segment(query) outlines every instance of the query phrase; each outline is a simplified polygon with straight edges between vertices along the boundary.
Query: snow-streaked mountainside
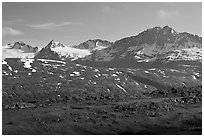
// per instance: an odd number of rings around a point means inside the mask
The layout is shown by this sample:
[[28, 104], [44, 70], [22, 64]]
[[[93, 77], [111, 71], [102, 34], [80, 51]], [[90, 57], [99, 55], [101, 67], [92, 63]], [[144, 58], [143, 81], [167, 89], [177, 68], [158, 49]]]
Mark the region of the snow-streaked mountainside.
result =
[[[152, 67], [148, 68], [137, 68], [133, 69], [127, 68], [111, 68], [93, 67], [77, 64], [70, 62], [62, 61], [47, 59], [5, 59], [2, 63], [2, 76], [5, 81], [7, 80], [12, 81], [18, 80], [29, 79], [33, 82], [36, 82], [45, 86], [45, 83], [51, 83], [53, 88], [47, 91], [56, 92], [66, 88], [68, 84], [69, 89], [78, 90], [78, 91], [85, 90], [89, 91], [90, 90], [103, 93], [104, 92], [109, 92], [121, 94], [140, 96], [145, 92], [149, 92], [158, 89], [167, 89], [172, 87], [189, 86], [194, 86], [202, 84], [202, 70], [197, 67], [199, 66], [192, 66], [184, 65], [179, 68], [175, 66], [171, 68], [156, 68]], [[41, 86], [35, 87], [40, 90]]]
[[102, 62], [107, 61], [132, 60], [134, 60], [138, 62], [146, 62], [159, 60], [168, 61], [186, 60], [195, 61], [201, 61], [202, 59], [202, 38], [196, 35], [190, 34], [185, 32], [181, 33], [178, 32], [168, 26], [166, 26], [162, 28], [160, 27], [155, 27], [142, 32], [136, 36], [127, 37], [117, 41], [111, 46], [102, 50], [94, 52], [94, 54], [88, 56], [81, 60], [79, 61], [97, 61]]
[[87, 41], [88, 47], [87, 45], [83, 47], [82, 45], [85, 45], [85, 43], [78, 46], [74, 46], [72, 47], [66, 46], [59, 42], [56, 42], [52, 40], [49, 44], [38, 53], [35, 57], [37, 59], [41, 58], [42, 59], [52, 59], [61, 60], [65, 60], [67, 59], [72, 61], [77, 59], [80, 58], [84, 58], [86, 56], [91, 55], [93, 50], [100, 50], [110, 45], [102, 45], [100, 41], [101, 40], [95, 40], [95, 45], [91, 45], [94, 44], [89, 42], [91, 41]]
[[8, 58], [34, 58], [34, 56], [38, 51], [39, 48], [37, 47], [33, 47], [24, 43], [25, 42], [15, 42], [14, 44], [10, 44], [3, 46], [2, 47], [2, 57], [3, 59]]

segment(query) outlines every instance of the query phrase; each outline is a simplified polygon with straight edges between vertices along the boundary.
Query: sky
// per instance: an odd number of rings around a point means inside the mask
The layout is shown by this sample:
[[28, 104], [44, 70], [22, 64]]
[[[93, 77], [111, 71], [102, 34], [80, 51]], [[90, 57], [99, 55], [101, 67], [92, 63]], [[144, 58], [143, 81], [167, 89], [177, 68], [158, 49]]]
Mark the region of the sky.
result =
[[2, 7], [2, 45], [4, 45], [18, 41], [22, 41], [32, 46], [44, 47], [52, 40], [58, 41], [68, 46], [77, 45], [90, 39], [101, 39], [113, 42], [125, 37], [134, 36], [147, 29], [157, 26], [163, 27], [167, 25], [171, 27], [178, 32], [188, 32], [202, 37], [202, 2], [173, 2], [175, 3], [167, 2], [127, 2], [95, 2], [97, 3], [89, 2], [47, 2], [41, 2], [33, 3], [29, 2], [25, 3], [19, 2], [3, 2]]

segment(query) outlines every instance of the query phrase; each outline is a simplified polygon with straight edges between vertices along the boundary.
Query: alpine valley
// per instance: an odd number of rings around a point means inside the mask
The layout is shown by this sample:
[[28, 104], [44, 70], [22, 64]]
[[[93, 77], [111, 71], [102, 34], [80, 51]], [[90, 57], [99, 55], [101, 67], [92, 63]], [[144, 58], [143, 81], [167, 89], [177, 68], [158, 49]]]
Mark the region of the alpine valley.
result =
[[3, 107], [2, 116], [2, 133], [5, 134], [110, 134], [165, 134], [202, 134], [202, 37], [185, 32], [180, 33], [168, 26], [151, 28], [144, 31], [135, 36], [123, 38], [114, 42], [98, 39], [88, 40], [78, 45], [68, 46], [56, 41], [52, 40], [43, 48], [33, 47], [22, 42], [18, 42], [2, 46], [2, 103]]

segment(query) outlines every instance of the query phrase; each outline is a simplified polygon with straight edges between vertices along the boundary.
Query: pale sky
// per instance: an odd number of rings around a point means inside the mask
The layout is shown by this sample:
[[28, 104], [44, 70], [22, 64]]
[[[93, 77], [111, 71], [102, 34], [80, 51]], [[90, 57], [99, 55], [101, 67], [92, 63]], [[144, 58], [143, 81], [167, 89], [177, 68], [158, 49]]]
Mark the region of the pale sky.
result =
[[47, 45], [49, 41], [53, 39], [62, 43], [68, 46], [75, 45], [90, 39], [102, 39], [114, 42], [115, 41], [125, 37], [139, 35], [137, 34], [149, 28], [157, 26], [163, 26], [167, 25], [179, 32], [187, 32], [201, 36], [202, 36], [202, 2], [192, 3], [172, 3], [168, 2], [161, 3], [157, 2], [153, 3], [147, 2], [143, 3], [139, 2], [125, 3], [126, 2], [118, 3], [99, 2], [95, 3], [88, 2], [86, 3], [75, 3], [71, 2], [61, 3], [63, 2], [57, 3], [20, 3], [3, 2], [2, 7], [2, 38], [3, 36], [2, 45], [19, 41], [23, 41], [33, 46], [43, 47]]

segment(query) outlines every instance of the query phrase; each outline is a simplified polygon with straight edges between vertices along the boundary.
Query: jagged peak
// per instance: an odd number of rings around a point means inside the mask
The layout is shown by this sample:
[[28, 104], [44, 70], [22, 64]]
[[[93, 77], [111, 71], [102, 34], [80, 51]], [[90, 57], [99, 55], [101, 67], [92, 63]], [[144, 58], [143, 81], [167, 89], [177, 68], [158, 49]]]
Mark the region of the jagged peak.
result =
[[21, 41], [17, 41], [13, 44], [23, 44], [25, 43]]
[[108, 47], [112, 45], [113, 43], [109, 41], [101, 39], [97, 39], [99, 38], [95, 39], [90, 39], [84, 42], [79, 44], [80, 45], [73, 46], [73, 47], [81, 49], [88, 49], [92, 50], [96, 48], [97, 47]]
[[7, 46], [9, 46], [13, 48], [18, 45], [19, 46], [24, 47], [25, 46], [34, 48], [38, 48], [39, 47], [34, 47], [25, 43], [26, 42], [20, 41], [15, 41], [17, 42], [7, 44]]
[[17, 41], [14, 43], [10, 43], [4, 46], [3, 48], [9, 49], [13, 49], [18, 50], [22, 52], [28, 53], [37, 52], [38, 51], [38, 47], [34, 47], [25, 43], [26, 42], [21, 41]]
[[143, 32], [155, 31], [160, 32], [158, 31], [163, 32], [176, 33], [177, 33], [173, 28], [167, 25], [166, 25], [162, 27], [158, 26], [150, 28]]
[[46, 48], [50, 48], [61, 47], [65, 47], [65, 45], [60, 42], [54, 41], [56, 40], [51, 40], [46, 47]]
[[90, 39], [84, 42], [85, 43], [91, 41], [92, 42], [96, 42], [94, 43], [99, 42], [105, 42], [112, 43], [112, 42], [102, 39], [96, 38], [98, 39]]
[[163, 32], [166, 32], [169, 33], [167, 32], [172, 33], [177, 33], [175, 30], [167, 25], [165, 26], [161, 29]]
[[162, 28], [163, 29], [173, 29], [169, 26], [167, 25]]

